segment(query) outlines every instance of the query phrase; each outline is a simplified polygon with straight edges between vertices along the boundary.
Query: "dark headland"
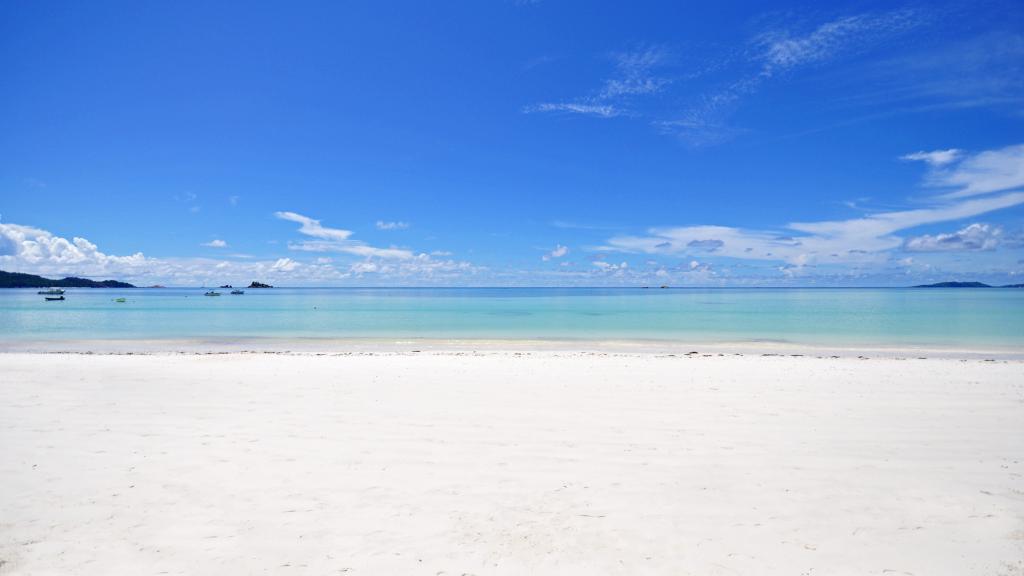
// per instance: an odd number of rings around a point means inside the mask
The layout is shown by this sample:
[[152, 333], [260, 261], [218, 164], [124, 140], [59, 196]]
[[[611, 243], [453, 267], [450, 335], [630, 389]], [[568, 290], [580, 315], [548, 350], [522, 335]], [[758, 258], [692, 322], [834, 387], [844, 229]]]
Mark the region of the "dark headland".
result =
[[1024, 288], [1024, 284], [1015, 284], [999, 286], [994, 286], [980, 282], [962, 282], [951, 281], [947, 282], [942, 282], [931, 284], [913, 286], [913, 288]]
[[98, 281], [76, 277], [66, 277], [62, 279], [50, 279], [30, 274], [0, 271], [0, 288], [45, 288], [49, 287], [70, 288], [135, 288], [133, 284], [112, 280]]

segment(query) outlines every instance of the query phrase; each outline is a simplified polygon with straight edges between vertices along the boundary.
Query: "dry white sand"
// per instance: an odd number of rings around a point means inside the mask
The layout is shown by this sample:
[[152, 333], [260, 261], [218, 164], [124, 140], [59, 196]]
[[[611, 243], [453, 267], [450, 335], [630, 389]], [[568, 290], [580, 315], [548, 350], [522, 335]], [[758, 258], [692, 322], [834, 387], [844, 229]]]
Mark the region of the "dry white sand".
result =
[[1019, 362], [737, 356], [677, 357], [540, 353], [465, 355], [432, 353], [415, 355], [289, 356], [259, 354], [116, 356], [0, 354], [0, 574], [772, 574], [1012, 575], [1024, 573], [1024, 366]]

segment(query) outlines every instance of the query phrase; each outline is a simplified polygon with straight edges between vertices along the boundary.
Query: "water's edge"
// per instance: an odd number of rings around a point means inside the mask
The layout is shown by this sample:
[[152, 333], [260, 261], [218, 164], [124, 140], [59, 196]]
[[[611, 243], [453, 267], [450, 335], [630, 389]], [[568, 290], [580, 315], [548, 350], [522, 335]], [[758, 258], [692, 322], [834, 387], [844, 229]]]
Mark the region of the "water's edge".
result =
[[876, 345], [872, 346], [840, 346], [779, 342], [736, 341], [732, 342], [704, 342], [646, 339], [621, 340], [537, 339], [333, 338], [267, 338], [254, 337], [223, 339], [130, 339], [8, 340], [0, 339], [0, 353], [145, 355], [152, 354], [286, 354], [303, 355], [404, 354], [436, 353], [449, 354], [532, 353], [664, 355], [671, 356], [726, 356], [730, 355], [803, 356], [825, 358], [865, 358], [925, 359], [936, 358], [969, 360], [1024, 361], [1024, 350], [1016, 347], [983, 347], [973, 348]]

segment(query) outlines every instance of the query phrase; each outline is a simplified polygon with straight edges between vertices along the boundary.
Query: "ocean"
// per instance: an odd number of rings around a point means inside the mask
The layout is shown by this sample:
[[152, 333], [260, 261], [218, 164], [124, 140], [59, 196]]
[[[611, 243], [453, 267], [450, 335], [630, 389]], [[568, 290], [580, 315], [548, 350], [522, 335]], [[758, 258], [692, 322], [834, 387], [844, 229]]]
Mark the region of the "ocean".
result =
[[0, 341], [111, 339], [358, 338], [642, 340], [682, 341], [691, 343], [762, 342], [847, 346], [856, 345], [1024, 348], [1024, 289], [683, 289], [477, 288], [421, 289], [279, 288], [248, 291], [243, 295], [204, 296], [204, 288], [163, 289], [68, 289], [65, 302], [47, 302], [34, 290], [0, 290]]

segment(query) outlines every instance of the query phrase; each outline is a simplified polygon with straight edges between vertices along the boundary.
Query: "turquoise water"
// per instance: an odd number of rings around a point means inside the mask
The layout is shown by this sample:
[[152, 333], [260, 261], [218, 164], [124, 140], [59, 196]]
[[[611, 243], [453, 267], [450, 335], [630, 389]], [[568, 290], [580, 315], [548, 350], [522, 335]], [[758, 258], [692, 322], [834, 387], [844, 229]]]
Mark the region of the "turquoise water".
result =
[[[203, 289], [69, 289], [64, 302], [47, 302], [33, 290], [0, 290], [0, 340], [121, 339], [178, 339], [255, 337], [527, 339], [655, 339], [700, 342], [774, 341], [831, 345], [928, 345], [958, 347], [989, 346], [1024, 348], [1024, 290], [1006, 289], [377, 289], [277, 289], [248, 291], [242, 296], [203, 297]], [[126, 303], [113, 302], [123, 296]]]

